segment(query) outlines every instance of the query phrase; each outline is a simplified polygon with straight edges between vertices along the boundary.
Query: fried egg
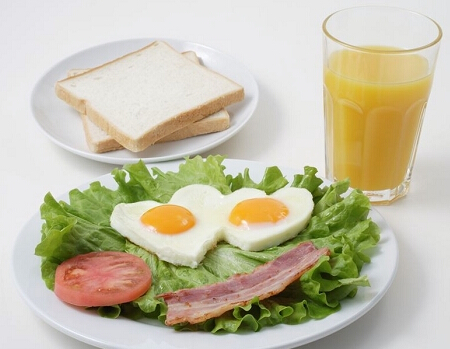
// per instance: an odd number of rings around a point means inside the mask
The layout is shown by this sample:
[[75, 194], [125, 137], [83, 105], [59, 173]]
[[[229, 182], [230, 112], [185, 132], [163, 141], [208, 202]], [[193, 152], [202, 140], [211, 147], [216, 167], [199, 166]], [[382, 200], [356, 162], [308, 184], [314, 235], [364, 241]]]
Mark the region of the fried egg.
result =
[[[221, 211], [217, 212], [216, 221], [221, 222], [224, 232], [224, 240], [230, 244], [248, 251], [260, 251], [280, 244], [296, 236], [306, 226], [310, 219], [314, 206], [312, 195], [307, 189], [289, 187], [280, 189], [268, 197], [264, 191], [250, 188], [243, 188], [223, 197]], [[223, 216], [221, 212], [225, 212]]]
[[225, 241], [241, 249], [249, 251], [260, 251], [280, 244], [296, 236], [309, 222], [314, 205], [311, 193], [307, 189], [297, 188], [283, 188], [270, 195], [261, 190], [250, 188], [243, 188], [224, 196], [216, 188], [206, 185], [194, 184], [182, 188], [175, 193], [167, 204], [150, 201], [144, 201], [133, 203], [124, 203], [116, 205], [110, 218], [111, 226], [130, 241], [157, 255], [160, 259], [176, 265], [182, 265], [196, 268], [208, 251], [214, 248], [219, 241]]

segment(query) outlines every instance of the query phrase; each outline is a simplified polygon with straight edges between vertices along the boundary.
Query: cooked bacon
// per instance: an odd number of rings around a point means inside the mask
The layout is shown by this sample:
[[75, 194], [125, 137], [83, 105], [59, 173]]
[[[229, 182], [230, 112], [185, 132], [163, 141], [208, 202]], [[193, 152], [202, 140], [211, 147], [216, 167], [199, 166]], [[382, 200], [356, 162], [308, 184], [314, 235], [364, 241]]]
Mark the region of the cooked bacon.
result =
[[329, 255], [329, 250], [325, 248], [318, 249], [310, 242], [306, 242], [299, 245], [271, 261], [257, 267], [253, 272], [246, 274], [236, 274], [222, 282], [189, 289], [183, 289], [173, 292], [164, 293], [157, 296], [163, 298], [168, 305], [168, 309], [165, 322], [167, 326], [187, 322], [192, 324], [199, 323], [211, 318], [217, 317], [237, 306], [243, 306], [250, 303], [256, 297], [262, 300], [279, 293], [308, 270], [315, 265], [319, 258], [324, 255]]

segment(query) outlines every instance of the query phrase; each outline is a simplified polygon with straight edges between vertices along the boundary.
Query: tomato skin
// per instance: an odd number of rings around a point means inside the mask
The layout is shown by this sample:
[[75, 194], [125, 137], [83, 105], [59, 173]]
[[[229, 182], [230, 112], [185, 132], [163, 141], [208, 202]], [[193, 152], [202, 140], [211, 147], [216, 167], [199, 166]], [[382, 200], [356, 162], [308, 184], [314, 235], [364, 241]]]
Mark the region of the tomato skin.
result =
[[149, 267], [142, 259], [134, 255], [123, 252], [111, 251], [102, 251], [78, 255], [61, 263], [56, 270], [54, 292], [58, 298], [72, 305], [88, 307], [109, 306], [133, 301], [145, 293], [150, 288], [152, 275]]

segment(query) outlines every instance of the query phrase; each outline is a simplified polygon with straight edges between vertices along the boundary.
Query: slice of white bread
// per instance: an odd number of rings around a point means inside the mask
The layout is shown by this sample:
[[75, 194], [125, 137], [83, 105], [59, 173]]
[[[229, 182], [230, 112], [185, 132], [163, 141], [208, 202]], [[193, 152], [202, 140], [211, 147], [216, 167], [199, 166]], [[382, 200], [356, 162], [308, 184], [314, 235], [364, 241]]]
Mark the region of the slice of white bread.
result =
[[[228, 113], [224, 108], [222, 110], [186, 126], [159, 140], [156, 143], [178, 140], [205, 134], [222, 131], [230, 127], [230, 117]], [[123, 148], [117, 141], [96, 125], [84, 114], [80, 113], [82, 119], [86, 142], [91, 152], [100, 153], [121, 149]], [[182, 54], [197, 64], [200, 64], [199, 58], [195, 52], [191, 51], [187, 51]], [[89, 70], [90, 69], [71, 69], [67, 74], [69, 77], [81, 74]]]
[[[181, 129], [157, 141], [159, 143], [178, 140], [210, 133], [222, 131], [228, 128], [230, 124], [230, 117], [228, 113], [224, 108], [210, 116], [184, 127]], [[101, 153], [120, 149], [124, 149], [117, 141], [100, 128], [93, 123], [85, 114], [81, 114], [86, 140], [89, 148], [92, 152]]]
[[143, 48], [81, 74], [57, 82], [55, 88], [57, 96], [82, 113], [87, 115], [93, 122], [126, 148], [135, 152], [143, 150], [160, 139], [235, 102], [241, 101], [244, 97], [243, 87], [229, 79], [211, 70], [193, 62], [164, 42], [157, 41]]
[[[230, 117], [228, 112], [224, 109], [223, 109], [207, 117], [182, 128], [158, 140], [156, 143], [175, 141], [191, 137], [223, 131], [230, 127]], [[96, 125], [84, 114], [80, 114], [82, 119], [85, 136], [90, 151], [97, 153], [102, 153], [124, 148], [117, 141]]]
[[227, 129], [230, 125], [230, 118], [229, 114], [225, 109], [221, 109], [221, 110], [207, 117], [196, 122], [190, 124], [158, 140], [156, 143], [168, 142], [169, 141], [174, 141], [187, 138], [211, 133], [215, 132], [219, 132]]

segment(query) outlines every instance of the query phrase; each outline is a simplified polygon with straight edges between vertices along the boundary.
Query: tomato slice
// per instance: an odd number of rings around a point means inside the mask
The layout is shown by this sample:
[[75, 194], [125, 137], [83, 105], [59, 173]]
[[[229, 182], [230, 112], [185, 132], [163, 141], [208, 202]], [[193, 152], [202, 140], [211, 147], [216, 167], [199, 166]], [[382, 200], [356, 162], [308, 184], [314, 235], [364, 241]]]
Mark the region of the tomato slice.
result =
[[134, 255], [123, 252], [109, 251], [104, 251], [100, 252], [93, 252], [76, 256], [61, 263], [56, 270], [54, 292], [62, 301], [75, 305], [88, 307], [109, 306], [129, 302], [136, 299], [145, 293], [150, 288], [152, 275], [149, 267], [142, 259]]

